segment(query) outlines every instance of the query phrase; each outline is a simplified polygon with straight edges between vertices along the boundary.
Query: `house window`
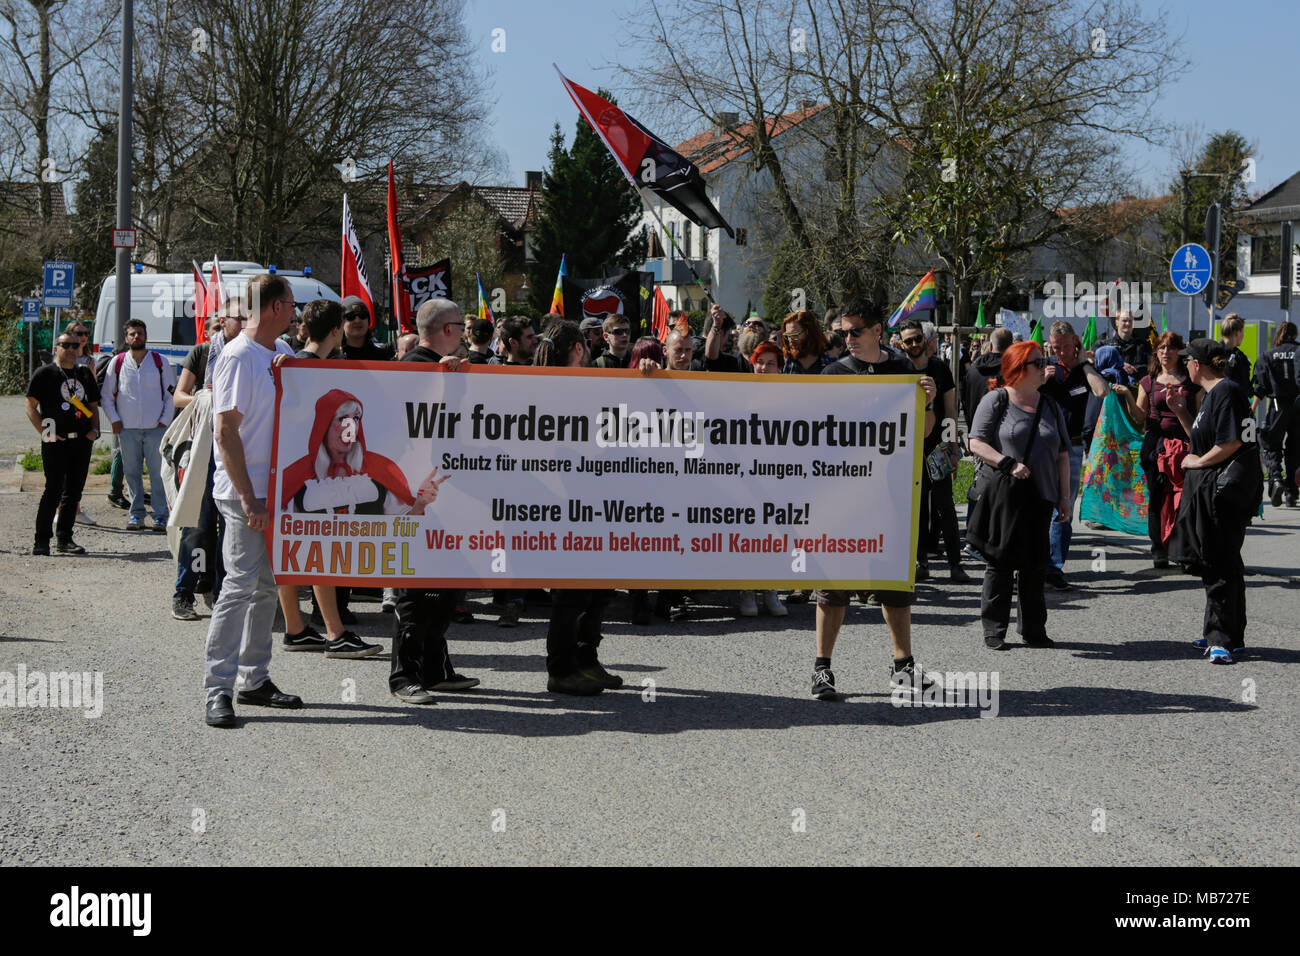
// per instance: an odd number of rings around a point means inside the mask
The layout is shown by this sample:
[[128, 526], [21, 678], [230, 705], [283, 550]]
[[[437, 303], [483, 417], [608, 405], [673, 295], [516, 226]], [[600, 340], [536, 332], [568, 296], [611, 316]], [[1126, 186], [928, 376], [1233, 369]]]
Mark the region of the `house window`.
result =
[[1251, 275], [1280, 274], [1281, 248], [1281, 237], [1277, 235], [1251, 236]]
[[693, 230], [690, 222], [682, 222], [682, 237], [683, 257], [688, 259], [692, 257], [692, 236]]
[[743, 228], [737, 228], [735, 231], [735, 242], [737, 246], [745, 246], [747, 243], [747, 229]]
[[701, 227], [700, 232], [700, 257], [707, 260], [709, 256], [709, 230], [705, 228]]

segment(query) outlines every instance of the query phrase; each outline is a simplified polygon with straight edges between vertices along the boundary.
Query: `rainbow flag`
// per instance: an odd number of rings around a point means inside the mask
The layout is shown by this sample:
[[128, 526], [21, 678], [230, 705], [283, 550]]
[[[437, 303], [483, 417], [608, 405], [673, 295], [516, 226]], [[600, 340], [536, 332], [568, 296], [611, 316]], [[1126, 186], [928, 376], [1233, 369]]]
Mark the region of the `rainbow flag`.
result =
[[485, 290], [481, 280], [481, 276], [476, 272], [478, 296], [478, 309], [477, 318], [486, 320], [491, 322], [495, 320], [489, 305]]
[[557, 278], [549, 311], [556, 314], [563, 315], [564, 311], [562, 286], [563, 280], [567, 275], [566, 254], [562, 254], [562, 258], [557, 275]]
[[937, 305], [937, 294], [935, 277], [933, 268], [920, 280], [889, 319], [888, 324], [891, 328], [902, 320], [919, 311], [934, 310]]

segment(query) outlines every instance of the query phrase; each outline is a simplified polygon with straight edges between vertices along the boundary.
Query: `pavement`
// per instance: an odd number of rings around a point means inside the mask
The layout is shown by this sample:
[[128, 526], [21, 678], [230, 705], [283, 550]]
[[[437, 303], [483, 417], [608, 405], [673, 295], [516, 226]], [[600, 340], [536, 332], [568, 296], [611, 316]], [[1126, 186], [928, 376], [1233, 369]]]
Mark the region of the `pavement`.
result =
[[[1199, 579], [1152, 569], [1139, 539], [1077, 527], [1069, 573], [1076, 590], [1047, 594], [1054, 650], [987, 651], [978, 632], [979, 564], [966, 564], [977, 583], [952, 586], [942, 572], [919, 586], [913, 617], [917, 661], [929, 671], [998, 674], [997, 717], [980, 718], [978, 707], [894, 707], [887, 689], [888, 641], [878, 608], [853, 604], [833, 662], [843, 700], [823, 703], [809, 698], [814, 611], [800, 604], [785, 618], [737, 619], [725, 593], [705, 594], [692, 621], [635, 628], [621, 597], [612, 608], [600, 657], [629, 687], [584, 700], [545, 693], [544, 649], [547, 609], [530, 605], [519, 629], [498, 629], [485, 591], [473, 596], [479, 623], [453, 626], [449, 635], [455, 667], [484, 683], [423, 708], [397, 702], [387, 691], [392, 620], [374, 603], [356, 603], [362, 635], [385, 644], [385, 653], [359, 662], [275, 651], [272, 678], [307, 703], [300, 712], [239, 707], [239, 730], [214, 730], [203, 725], [202, 662], [207, 623], [170, 618], [174, 566], [162, 535], [132, 534], [99, 490], [87, 495], [86, 510], [114, 527], [76, 530], [87, 556], [29, 556], [37, 494], [10, 479], [0, 483], [0, 675], [64, 670], [102, 674], [102, 715], [88, 719], [82, 710], [0, 706], [0, 864], [776, 864], [1297, 865], [1300, 641], [1299, 509], [1271, 509], [1246, 534], [1250, 656], [1232, 667], [1212, 667], [1189, 646], [1199, 634], [1204, 601]], [[0, 398], [0, 456], [35, 446], [18, 398]]]

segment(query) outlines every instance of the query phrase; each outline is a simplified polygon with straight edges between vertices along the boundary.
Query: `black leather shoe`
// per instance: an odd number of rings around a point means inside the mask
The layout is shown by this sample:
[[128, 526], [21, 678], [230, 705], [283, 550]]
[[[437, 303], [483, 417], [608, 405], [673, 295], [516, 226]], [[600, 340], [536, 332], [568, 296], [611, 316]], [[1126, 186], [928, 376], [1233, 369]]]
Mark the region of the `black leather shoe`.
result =
[[995, 637], [985, 637], [984, 641], [987, 647], [991, 649], [1000, 651], [1009, 650], [1011, 646], [1004, 639]]
[[624, 682], [622, 677], [610, 673], [597, 660], [580, 666], [578, 673], [593, 680], [606, 689], [617, 689], [622, 687]]
[[70, 538], [58, 541], [56, 545], [57, 552], [77, 555], [82, 555], [86, 554], [86, 549], [78, 544]]
[[50, 556], [50, 547], [48, 542], [35, 542], [31, 552], [33, 556]]
[[269, 679], [253, 691], [240, 691], [237, 696], [238, 703], [258, 706], [263, 706], [282, 709], [300, 709], [303, 705], [301, 697], [283, 693]]
[[209, 726], [223, 728], [232, 728], [236, 726], [236, 716], [229, 695], [221, 694], [208, 703], [206, 710], [205, 721]]

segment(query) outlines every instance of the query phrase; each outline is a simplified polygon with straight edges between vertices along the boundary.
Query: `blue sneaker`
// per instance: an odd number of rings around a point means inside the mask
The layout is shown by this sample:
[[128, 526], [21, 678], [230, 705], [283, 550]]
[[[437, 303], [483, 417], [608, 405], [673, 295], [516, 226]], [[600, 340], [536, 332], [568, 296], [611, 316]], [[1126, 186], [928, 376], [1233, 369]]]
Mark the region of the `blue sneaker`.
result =
[[1210, 663], [1226, 665], [1234, 664], [1235, 662], [1230, 652], [1225, 648], [1216, 645], [1209, 649], [1209, 655]]
[[1205, 638], [1201, 638], [1192, 642], [1192, 646], [1197, 649], [1203, 651], [1207, 651], [1209, 648], [1208, 642]]

